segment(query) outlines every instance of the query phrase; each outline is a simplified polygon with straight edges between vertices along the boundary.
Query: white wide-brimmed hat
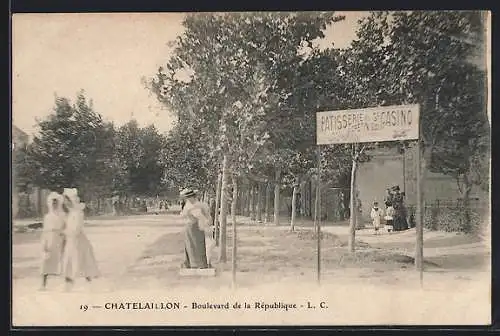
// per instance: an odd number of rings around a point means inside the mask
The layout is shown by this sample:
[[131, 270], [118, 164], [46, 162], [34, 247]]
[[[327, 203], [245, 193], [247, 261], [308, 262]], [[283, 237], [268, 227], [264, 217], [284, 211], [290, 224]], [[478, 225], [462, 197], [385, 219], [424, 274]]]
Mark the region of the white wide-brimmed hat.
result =
[[183, 198], [192, 197], [196, 195], [196, 192], [193, 190], [189, 188], [185, 188], [187, 189], [183, 189], [180, 193], [180, 197]]
[[72, 201], [76, 203], [78, 203], [79, 202], [78, 191], [76, 188], [64, 188], [63, 195], [67, 197]]
[[80, 201], [80, 197], [78, 196], [78, 192], [77, 188], [64, 188], [63, 195], [69, 198], [73, 204], [74, 207], [78, 209], [83, 209], [86, 207], [85, 203], [84, 203]]
[[56, 192], [50, 192], [47, 197], [47, 204], [49, 211], [52, 209], [52, 205], [54, 200], [56, 200], [60, 203], [62, 203], [63, 199], [63, 195], [60, 194]]

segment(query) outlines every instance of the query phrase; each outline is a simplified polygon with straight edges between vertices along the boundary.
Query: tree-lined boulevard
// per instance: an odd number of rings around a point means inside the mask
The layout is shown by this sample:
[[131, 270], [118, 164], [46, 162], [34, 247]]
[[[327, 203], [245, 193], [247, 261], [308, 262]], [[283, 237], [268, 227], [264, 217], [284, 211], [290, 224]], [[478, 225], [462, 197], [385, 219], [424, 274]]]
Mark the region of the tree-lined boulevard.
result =
[[[360, 284], [382, 288], [366, 296], [411, 291], [406, 307], [417, 315], [420, 308], [411, 306], [411, 295], [418, 295], [418, 275], [413, 271], [415, 262], [427, 272], [424, 290], [439, 290], [447, 299], [460, 288], [470, 297], [475, 289], [483, 296], [488, 270], [489, 249], [483, 238], [491, 223], [473, 212], [470, 199], [473, 188], [489, 192], [490, 128], [487, 109], [485, 13], [470, 11], [411, 11], [403, 12], [374, 12], [360, 21], [355, 40], [347, 48], [319, 48], [316, 41], [324, 37], [324, 29], [344, 19], [332, 12], [274, 13], [188, 13], [183, 21], [184, 33], [169, 43], [173, 51], [156, 74], [144, 74], [143, 85], [177, 118], [171, 130], [163, 135], [153, 126], [140, 127], [134, 119], [120, 126], [105, 120], [83, 89], [74, 99], [56, 96], [52, 115], [38, 121], [39, 132], [26, 147], [13, 149], [14, 188], [23, 193], [35, 187], [58, 191], [68, 187], [77, 187], [87, 205], [96, 200], [97, 210], [86, 220], [88, 233], [104, 276], [92, 287], [98, 292], [156, 290], [174, 292], [189, 285], [210, 290], [229, 288], [257, 288], [286, 281], [299, 288], [309, 286], [321, 264], [322, 286], [336, 286], [337, 291]], [[371, 160], [376, 151], [393, 150], [404, 152], [415, 145], [419, 165], [416, 221], [426, 227], [424, 255], [419, 254], [415, 241], [423, 243], [422, 231], [410, 230], [376, 237], [358, 221], [358, 167]], [[178, 273], [183, 253], [181, 220], [176, 212], [179, 190], [187, 187], [198, 190], [200, 199], [215, 205], [217, 243], [216, 278], [181, 278]], [[448, 230], [430, 225], [433, 214], [425, 211], [426, 171], [444, 174], [455, 179], [460, 191], [460, 210], [447, 217]], [[14, 218], [13, 249], [13, 294], [24, 298], [36, 276], [38, 231], [19, 232]], [[350, 191], [350, 215], [343, 221], [321, 223], [320, 188], [311, 190], [309, 209], [301, 203], [307, 186], [332, 187]], [[168, 199], [173, 205], [168, 212], [99, 219], [99, 208], [106, 200], [118, 198], [130, 208], [135, 198]], [[404, 127], [419, 122], [419, 137], [405, 138], [403, 132], [391, 141], [383, 139], [364, 143], [353, 130], [377, 131], [386, 127]], [[393, 311], [365, 316], [368, 322], [391, 320], [405, 321], [404, 313]], [[337, 142], [316, 138], [317, 132], [344, 132], [349, 141]], [[478, 317], [462, 305], [448, 317], [458, 323], [458, 316]], [[283, 218], [282, 199], [285, 192], [292, 196], [289, 216]], [[437, 309], [437, 303], [428, 304], [419, 313], [429, 319], [445, 321], [444, 314], [424, 315], [424, 309]], [[342, 318], [356, 317], [351, 306]], [[15, 314], [29, 308], [18, 302]], [[360, 108], [376, 111], [361, 117]], [[398, 110], [394, 106], [419, 107]], [[317, 112], [324, 112], [324, 119], [317, 118]]]

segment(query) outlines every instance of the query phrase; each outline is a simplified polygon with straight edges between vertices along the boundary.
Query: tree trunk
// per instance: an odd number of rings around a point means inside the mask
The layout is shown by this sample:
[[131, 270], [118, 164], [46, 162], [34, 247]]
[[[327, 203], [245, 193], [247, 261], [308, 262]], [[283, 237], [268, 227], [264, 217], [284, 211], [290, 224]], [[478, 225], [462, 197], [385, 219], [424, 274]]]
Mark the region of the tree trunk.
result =
[[37, 187], [37, 207], [37, 216], [43, 218], [43, 207], [42, 196], [42, 192], [41, 188]]
[[290, 231], [293, 232], [295, 227], [296, 211], [296, 200], [299, 186], [298, 185], [294, 185], [293, 189], [292, 200], [292, 209], [290, 227]]
[[270, 202], [271, 186], [269, 182], [266, 183], [265, 198], [265, 223], [268, 223], [270, 219]]
[[241, 192], [241, 188], [238, 188], [238, 195], [236, 207], [236, 213], [237, 215], [241, 215], [242, 214], [241, 209], [241, 201], [242, 197]]
[[258, 202], [257, 188], [255, 184], [254, 184], [252, 189], [252, 193], [253, 203], [252, 201], [253, 209], [252, 207], [253, 220], [256, 221], [257, 219], [257, 210], [258, 206], [257, 202]]
[[430, 147], [427, 151], [423, 144], [417, 141], [417, 165], [419, 165], [417, 168], [417, 202], [416, 225], [416, 240], [415, 263], [416, 269], [420, 271], [420, 280], [422, 285], [423, 257], [423, 231], [425, 215], [425, 199], [424, 195], [425, 183], [426, 162], [430, 157], [432, 150]]
[[306, 201], [305, 203], [306, 197], [305, 199], [306, 191], [306, 183], [304, 182], [302, 182], [300, 188], [300, 197], [301, 195], [300, 209], [301, 217], [304, 217], [306, 214]]
[[215, 234], [216, 246], [219, 246], [219, 238], [220, 228], [219, 215], [221, 196], [221, 195], [222, 173], [219, 173], [218, 176], [216, 189], [215, 208], [214, 225], [215, 223]]
[[274, 198], [274, 225], [278, 226], [280, 221], [279, 222], [280, 208], [280, 187], [281, 169], [279, 166], [276, 170], [275, 177]]
[[312, 218], [313, 214], [313, 196], [313, 183], [312, 179], [310, 179], [307, 185], [307, 214], [309, 218]]
[[471, 221], [470, 200], [470, 196], [472, 188], [472, 184], [470, 181], [469, 177], [466, 172], [463, 177], [463, 181], [464, 187], [463, 185], [462, 200], [462, 206], [464, 213], [463, 221], [461, 229], [466, 233], [471, 233], [473, 230]]
[[472, 189], [472, 185], [471, 181], [469, 177], [469, 173], [471, 168], [469, 163], [467, 171], [463, 175], [463, 185], [464, 186], [460, 187], [459, 179], [457, 179], [458, 186], [462, 197], [462, 202], [461, 207], [464, 212], [463, 218], [460, 218], [461, 222], [460, 225], [460, 229], [466, 233], [472, 233], [473, 229], [472, 227], [470, 205], [470, 196]]
[[227, 211], [228, 203], [227, 199], [228, 185], [228, 159], [226, 154], [223, 158], [222, 175], [221, 191], [220, 228], [220, 248], [219, 261], [224, 264], [227, 260], [226, 248], [227, 244], [226, 239], [227, 215]]
[[256, 219], [258, 223], [262, 223], [262, 183], [258, 182], [257, 191], [256, 203], [257, 203], [256, 215]]
[[239, 203], [240, 207], [240, 212], [242, 216], [246, 216], [246, 193], [247, 185], [246, 180], [241, 186], [240, 190], [239, 188], [240, 199]]
[[243, 197], [242, 202], [242, 210], [243, 208], [242, 214], [243, 216], [248, 217], [250, 216], [249, 207], [249, 187], [248, 180], [245, 185], [244, 189], [242, 189], [242, 193]]
[[238, 195], [237, 180], [235, 176], [232, 177], [233, 191], [233, 197], [231, 206], [232, 210], [232, 283], [233, 289], [236, 285], [236, 280], [237, 258], [237, 229], [236, 214], [235, 216], [236, 211], [236, 207]]
[[349, 236], [348, 247], [350, 252], [355, 252], [355, 236], [357, 217], [357, 208], [356, 185], [356, 180], [357, 160], [353, 160], [352, 165], [351, 175], [350, 194], [350, 217], [349, 232]]
[[245, 211], [246, 203], [246, 196], [247, 182], [245, 181], [243, 181], [240, 188], [238, 188], [239, 196], [238, 202], [239, 204], [240, 214], [241, 216], [245, 216], [246, 215]]
[[19, 210], [19, 202], [18, 191], [17, 191], [15, 186], [12, 186], [12, 219], [17, 218], [17, 217]]
[[253, 184], [250, 184], [249, 189], [248, 195], [249, 199], [249, 216], [252, 221], [255, 220], [255, 214], [254, 209], [255, 211], [254, 200], [254, 191]]
[[252, 183], [248, 182], [245, 193], [245, 216], [247, 217], [251, 217], [251, 201], [252, 203], [251, 196], [251, 184]]

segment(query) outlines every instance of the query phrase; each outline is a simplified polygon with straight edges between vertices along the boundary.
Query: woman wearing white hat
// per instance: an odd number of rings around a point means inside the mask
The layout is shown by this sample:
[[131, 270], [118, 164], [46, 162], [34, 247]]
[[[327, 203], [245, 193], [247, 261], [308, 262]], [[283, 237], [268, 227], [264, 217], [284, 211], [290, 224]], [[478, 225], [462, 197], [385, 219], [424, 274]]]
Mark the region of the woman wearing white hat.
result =
[[210, 211], [207, 205], [199, 201], [196, 197], [196, 192], [190, 189], [183, 189], [180, 194], [181, 199], [186, 201], [185, 205], [181, 213], [186, 222], [185, 241], [185, 260], [181, 267], [188, 268], [207, 268], [211, 267], [210, 262], [210, 254], [213, 244], [213, 229], [211, 225]]
[[47, 206], [48, 210], [43, 219], [43, 228], [41, 240], [43, 256], [41, 265], [42, 283], [41, 289], [44, 290], [47, 284], [47, 279], [49, 275], [59, 275], [61, 272], [61, 262], [64, 244], [64, 238], [63, 231], [65, 223], [64, 222], [64, 213], [62, 208], [63, 202], [63, 197], [60, 193], [52, 192], [47, 196]]
[[84, 212], [85, 204], [80, 202], [78, 195], [77, 189], [73, 188], [66, 188], [63, 193], [65, 200], [64, 204], [67, 212], [65, 233], [66, 241], [63, 258], [62, 270], [68, 287], [72, 285], [76, 277], [83, 276], [90, 282], [92, 278], [98, 277], [100, 275], [94, 254], [92, 245], [83, 231], [84, 219]]

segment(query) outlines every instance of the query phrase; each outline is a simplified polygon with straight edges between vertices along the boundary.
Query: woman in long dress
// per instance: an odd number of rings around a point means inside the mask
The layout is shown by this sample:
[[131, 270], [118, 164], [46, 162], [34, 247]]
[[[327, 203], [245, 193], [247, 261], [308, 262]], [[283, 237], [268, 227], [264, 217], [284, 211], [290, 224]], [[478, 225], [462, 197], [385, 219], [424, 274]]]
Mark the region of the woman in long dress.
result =
[[208, 206], [197, 199], [194, 190], [186, 189], [181, 192], [181, 196], [185, 201], [185, 205], [181, 213], [181, 215], [185, 221], [186, 225], [185, 236], [185, 260], [181, 266], [184, 268], [207, 268], [211, 267], [210, 263], [211, 251], [214, 245], [213, 236], [213, 229], [211, 226], [210, 210]]
[[67, 212], [65, 233], [66, 241], [63, 258], [62, 268], [66, 283], [69, 289], [77, 277], [83, 277], [89, 282], [100, 275], [92, 246], [83, 230], [84, 222], [84, 212], [85, 204], [80, 202], [76, 189], [72, 188], [70, 189], [65, 189], [63, 194], [65, 198], [64, 204]]
[[394, 231], [402, 231], [408, 229], [407, 218], [406, 220], [407, 213], [406, 208], [404, 202], [404, 193], [400, 192], [399, 186], [394, 186], [394, 192], [393, 201], [392, 203], [395, 211], [394, 216], [394, 221], [393, 223], [394, 227]]
[[61, 271], [61, 266], [64, 244], [64, 237], [63, 233], [64, 227], [64, 213], [62, 209], [63, 201], [63, 196], [55, 192], [51, 192], [47, 198], [47, 204], [48, 212], [43, 219], [43, 228], [41, 240], [42, 248], [42, 256], [41, 269], [42, 281], [41, 290], [45, 289], [47, 285], [47, 280], [49, 275], [60, 275]]

